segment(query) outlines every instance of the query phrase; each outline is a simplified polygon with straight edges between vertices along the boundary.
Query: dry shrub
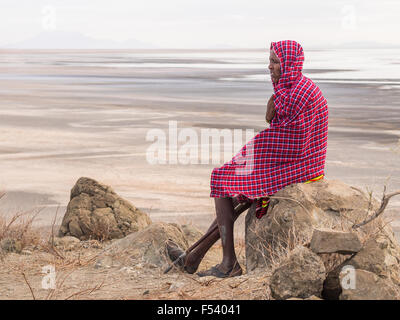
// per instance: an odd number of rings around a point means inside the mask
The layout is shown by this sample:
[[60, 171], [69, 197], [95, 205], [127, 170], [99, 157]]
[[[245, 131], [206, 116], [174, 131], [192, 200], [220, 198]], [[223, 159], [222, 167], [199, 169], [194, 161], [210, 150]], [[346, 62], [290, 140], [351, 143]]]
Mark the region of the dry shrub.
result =
[[[287, 259], [290, 254], [296, 247], [300, 245], [308, 247], [309, 245], [309, 239], [305, 239], [304, 237], [299, 235], [296, 231], [294, 224], [286, 234], [281, 235], [277, 238], [271, 243], [264, 241], [259, 241], [256, 246], [252, 244], [248, 244], [255, 250], [259, 252], [263, 260], [265, 265], [271, 273], [282, 264], [283, 261]], [[260, 239], [264, 239], [261, 235], [257, 234], [257, 231], [253, 230], [253, 231]]]
[[106, 222], [101, 220], [97, 220], [96, 222], [95, 220], [90, 230], [91, 234], [92, 235], [88, 238], [91, 240], [97, 240], [101, 242], [106, 241], [111, 239], [111, 235], [110, 228], [109, 224]]
[[[41, 240], [41, 237], [38, 231], [33, 229], [32, 225], [34, 220], [39, 213], [40, 209], [38, 210], [33, 210], [25, 212], [20, 212], [16, 213], [9, 219], [0, 216], [0, 241], [5, 239], [9, 239], [17, 241], [21, 244], [22, 249], [29, 246], [38, 246]], [[4, 192], [0, 197], [4, 196]]]

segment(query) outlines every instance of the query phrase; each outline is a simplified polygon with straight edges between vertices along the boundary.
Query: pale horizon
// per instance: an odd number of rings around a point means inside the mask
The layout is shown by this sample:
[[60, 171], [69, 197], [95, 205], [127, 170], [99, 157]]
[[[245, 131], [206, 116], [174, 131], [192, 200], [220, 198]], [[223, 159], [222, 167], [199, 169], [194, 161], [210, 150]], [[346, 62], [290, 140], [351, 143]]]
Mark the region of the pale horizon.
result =
[[48, 1], [38, 0], [33, 3], [26, 0], [15, 1], [3, 0], [0, 16], [0, 48], [86, 49], [95, 48], [114, 49], [140, 48], [159, 49], [173, 48], [182, 49], [211, 48], [221, 49], [238, 48], [266, 48], [271, 41], [290, 39], [298, 41], [306, 48], [357, 47], [400, 47], [400, 41], [396, 33], [399, 28], [400, 3], [395, 1], [338, 1], [328, 3], [311, 0], [301, 3], [290, 1], [283, 3], [259, 1], [233, 1], [221, 0], [216, 3], [210, 0], [201, 2], [177, 0], [167, 2], [152, 0], [146, 2], [117, 0], [111, 2], [100, 0], [95, 3], [83, 3], [76, 0], [72, 0], [67, 3], [58, 0]]

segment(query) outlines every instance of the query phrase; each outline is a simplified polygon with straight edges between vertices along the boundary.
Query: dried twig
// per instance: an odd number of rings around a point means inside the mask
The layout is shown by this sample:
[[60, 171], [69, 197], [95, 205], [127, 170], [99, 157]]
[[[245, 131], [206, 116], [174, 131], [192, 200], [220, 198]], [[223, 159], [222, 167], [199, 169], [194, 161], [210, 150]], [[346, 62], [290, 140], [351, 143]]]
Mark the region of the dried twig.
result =
[[51, 229], [51, 234], [46, 248], [49, 253], [53, 254], [57, 257], [62, 259], [63, 261], [65, 258], [65, 256], [59, 252], [54, 244], [54, 228], [60, 206], [58, 204], [54, 218], [52, 222]]
[[104, 285], [104, 279], [101, 283], [91, 288], [85, 289], [78, 292], [76, 292], [65, 298], [65, 300], [68, 300], [72, 298], [72, 297], [81, 296], [86, 294], [89, 295], [95, 291], [97, 291], [101, 289]]
[[400, 190], [394, 192], [387, 195], [385, 193], [386, 189], [386, 185], [384, 188], [383, 195], [380, 208], [369, 218], [360, 223], [356, 224], [351, 227], [354, 229], [356, 229], [367, 224], [378, 217], [380, 215], [383, 213], [391, 197], [395, 196], [396, 195], [400, 195]]
[[246, 279], [245, 279], [242, 281], [236, 284], [229, 284], [229, 286], [233, 289], [237, 288], [238, 287], [245, 282], [249, 280], [247, 277]]
[[21, 272], [24, 278], [25, 282], [29, 288], [32, 296], [34, 301], [35, 299], [36, 301], [36, 298], [34, 294], [33, 290], [29, 282], [28, 281], [24, 272]]

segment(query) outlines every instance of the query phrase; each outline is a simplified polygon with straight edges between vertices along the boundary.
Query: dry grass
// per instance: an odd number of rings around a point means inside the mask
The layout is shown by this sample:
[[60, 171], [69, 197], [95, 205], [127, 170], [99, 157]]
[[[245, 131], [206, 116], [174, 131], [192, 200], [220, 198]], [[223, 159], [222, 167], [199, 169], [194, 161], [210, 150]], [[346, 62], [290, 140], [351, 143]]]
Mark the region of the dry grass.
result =
[[[93, 283], [77, 288], [66, 285], [71, 275], [79, 270], [92, 264], [103, 252], [98, 250], [94, 253], [88, 253], [92, 251], [92, 247], [100, 247], [101, 245], [97, 240], [87, 241], [80, 243], [86, 247], [79, 248], [71, 252], [65, 252], [55, 246], [54, 239], [54, 226], [58, 212], [58, 207], [57, 209], [50, 232], [39, 231], [33, 227], [33, 222], [41, 210], [31, 210], [16, 213], [8, 219], [4, 217], [0, 216], [0, 243], [4, 240], [14, 244], [15, 252], [20, 253], [23, 249], [27, 248], [31, 251], [31, 256], [21, 255], [11, 255], [5, 262], [7, 251], [0, 248], [0, 252], [3, 262], [8, 264], [10, 277], [15, 277], [25, 284], [25, 288], [29, 291], [31, 298], [35, 300], [40, 299], [73, 299], [86, 298], [106, 286], [104, 278], [93, 285]], [[41, 272], [41, 266], [50, 265], [54, 266], [57, 271], [56, 284], [56, 289], [46, 290], [46, 295], [43, 295], [43, 291], [32, 278], [42, 277]], [[0, 199], [6, 194], [0, 193]], [[35, 260], [40, 256], [40, 263]], [[33, 263], [28, 263], [32, 259], [36, 261]], [[40, 295], [37, 291], [42, 291]]]
[[[21, 250], [27, 247], [35, 247], [39, 246], [42, 240], [42, 237], [39, 232], [32, 227], [33, 222], [36, 217], [40, 213], [41, 209], [34, 210], [19, 212], [15, 213], [11, 218], [7, 219], [1, 216], [0, 217], [0, 242], [3, 240], [9, 240], [17, 242]], [[0, 199], [6, 194], [4, 193], [0, 194]]]
[[[289, 256], [294, 249], [298, 246], [309, 246], [308, 240], [301, 236], [299, 234], [294, 226], [291, 227], [287, 233], [280, 236], [272, 241], [272, 243], [268, 243], [265, 241], [259, 241], [258, 246], [250, 245], [263, 258], [264, 264], [268, 271], [271, 275], [275, 269], [282, 265], [282, 264]], [[264, 238], [255, 230], [251, 230], [255, 235], [259, 237], [260, 240]]]

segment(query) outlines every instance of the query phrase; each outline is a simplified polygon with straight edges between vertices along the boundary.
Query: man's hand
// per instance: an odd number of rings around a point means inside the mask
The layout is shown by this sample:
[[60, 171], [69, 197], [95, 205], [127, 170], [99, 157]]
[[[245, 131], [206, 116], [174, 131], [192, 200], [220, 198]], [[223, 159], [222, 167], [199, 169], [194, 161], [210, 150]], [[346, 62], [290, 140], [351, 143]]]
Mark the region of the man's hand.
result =
[[265, 118], [268, 123], [270, 123], [275, 115], [275, 111], [274, 96], [272, 95], [269, 100], [267, 105], [267, 109], [266, 116]]

